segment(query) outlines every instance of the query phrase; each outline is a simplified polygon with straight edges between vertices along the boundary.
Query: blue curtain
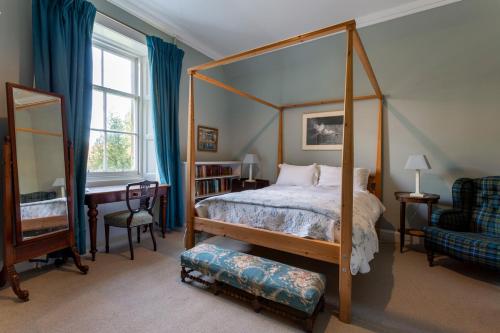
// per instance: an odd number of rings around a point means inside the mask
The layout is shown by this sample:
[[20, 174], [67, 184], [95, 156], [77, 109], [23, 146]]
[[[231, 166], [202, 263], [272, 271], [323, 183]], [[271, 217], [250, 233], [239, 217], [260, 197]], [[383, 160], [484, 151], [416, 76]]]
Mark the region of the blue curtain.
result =
[[179, 87], [184, 51], [169, 43], [165, 42], [159, 38], [147, 35], [148, 56], [150, 69], [153, 123], [154, 127], [157, 162], [161, 183], [167, 183], [171, 185], [166, 216], [166, 226], [170, 229], [182, 227], [184, 219], [184, 203], [179, 142], [178, 110], [179, 102]]
[[86, 224], [84, 204], [88, 147], [90, 128], [92, 101], [92, 33], [96, 10], [92, 3], [81, 0], [32, 0], [32, 25], [35, 83], [37, 88], [61, 94], [65, 97], [65, 109], [69, 136], [74, 148], [74, 225], [76, 242], [80, 253], [86, 253]]

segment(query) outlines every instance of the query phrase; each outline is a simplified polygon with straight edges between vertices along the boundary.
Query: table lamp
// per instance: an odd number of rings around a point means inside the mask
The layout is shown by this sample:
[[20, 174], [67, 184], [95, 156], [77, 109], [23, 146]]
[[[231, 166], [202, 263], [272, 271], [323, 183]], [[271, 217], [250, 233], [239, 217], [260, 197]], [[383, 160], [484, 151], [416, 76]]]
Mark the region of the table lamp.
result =
[[52, 186], [55, 187], [59, 187], [60, 189], [60, 193], [62, 198], [66, 197], [65, 192], [65, 179], [63, 178], [56, 178], [53, 183]]
[[420, 170], [430, 170], [431, 168], [429, 163], [425, 155], [421, 154], [414, 155], [410, 155], [406, 163], [405, 168], [407, 170], [416, 170], [415, 192], [410, 194], [410, 196], [415, 197], [422, 197], [425, 195], [422, 193], [420, 193]]
[[249, 164], [249, 177], [247, 181], [249, 182], [253, 182], [255, 181], [253, 178], [253, 165], [259, 163], [259, 159], [257, 155], [255, 154], [246, 154], [246, 155], [243, 161], [243, 164]]

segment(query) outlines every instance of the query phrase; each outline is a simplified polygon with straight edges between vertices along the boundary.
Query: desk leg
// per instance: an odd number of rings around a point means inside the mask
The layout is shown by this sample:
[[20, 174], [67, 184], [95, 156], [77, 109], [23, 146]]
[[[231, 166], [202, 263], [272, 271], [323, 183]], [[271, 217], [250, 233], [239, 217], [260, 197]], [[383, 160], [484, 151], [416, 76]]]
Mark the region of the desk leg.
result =
[[0, 273], [0, 287], [2, 287], [6, 284], [7, 280], [7, 270], [5, 266], [3, 266], [2, 271]]
[[161, 197], [160, 195], [160, 219], [162, 235], [162, 238], [165, 238], [166, 232], [166, 213], [167, 203], [167, 199], [166, 195], [162, 195]]
[[405, 213], [406, 207], [406, 202], [401, 201], [400, 204], [400, 254], [401, 252], [402, 254], [405, 241], [405, 221], [406, 211]]
[[428, 225], [432, 224], [431, 223], [432, 215], [432, 209], [433, 205], [432, 203], [428, 203]]
[[87, 214], [89, 218], [89, 227], [90, 237], [91, 247], [90, 251], [92, 256], [92, 261], [95, 261], [96, 254], [97, 250], [96, 245], [96, 239], [97, 219], [97, 215], [98, 213], [96, 204], [89, 204], [88, 207], [88, 212]]

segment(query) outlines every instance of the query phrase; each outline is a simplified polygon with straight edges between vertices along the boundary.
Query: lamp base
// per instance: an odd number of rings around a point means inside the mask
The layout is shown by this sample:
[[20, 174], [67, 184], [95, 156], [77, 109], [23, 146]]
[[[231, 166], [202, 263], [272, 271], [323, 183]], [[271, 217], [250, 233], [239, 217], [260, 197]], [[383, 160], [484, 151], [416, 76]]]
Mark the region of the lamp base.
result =
[[245, 180], [245, 182], [256, 182], [256, 180], [254, 179], [249, 179]]
[[420, 198], [424, 197], [425, 194], [421, 193], [410, 193], [410, 197], [416, 197]]

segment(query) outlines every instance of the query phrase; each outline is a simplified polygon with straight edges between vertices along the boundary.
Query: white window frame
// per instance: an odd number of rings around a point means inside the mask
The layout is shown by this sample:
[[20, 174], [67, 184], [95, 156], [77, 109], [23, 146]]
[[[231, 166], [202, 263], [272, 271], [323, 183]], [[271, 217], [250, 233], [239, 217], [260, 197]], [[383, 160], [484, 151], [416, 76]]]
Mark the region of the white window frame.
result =
[[[147, 67], [147, 56], [137, 51], [119, 44], [111, 39], [94, 34], [93, 39], [93, 45], [103, 50], [134, 61], [135, 70], [132, 72], [134, 73], [132, 94], [93, 84], [93, 89], [122, 96], [133, 98], [135, 102], [135, 123], [137, 134], [133, 133], [126, 133], [136, 135], [136, 154], [135, 161], [137, 171], [109, 172], [87, 172], [87, 187], [117, 185], [124, 184], [146, 178], [156, 178], [157, 171], [147, 175], [146, 170], [145, 154], [147, 147], [147, 140], [153, 140], [152, 133], [148, 133], [147, 122], [149, 110], [149, 87]], [[104, 133], [125, 133], [117, 131], [95, 129]], [[103, 56], [101, 59], [101, 77], [103, 77]]]

